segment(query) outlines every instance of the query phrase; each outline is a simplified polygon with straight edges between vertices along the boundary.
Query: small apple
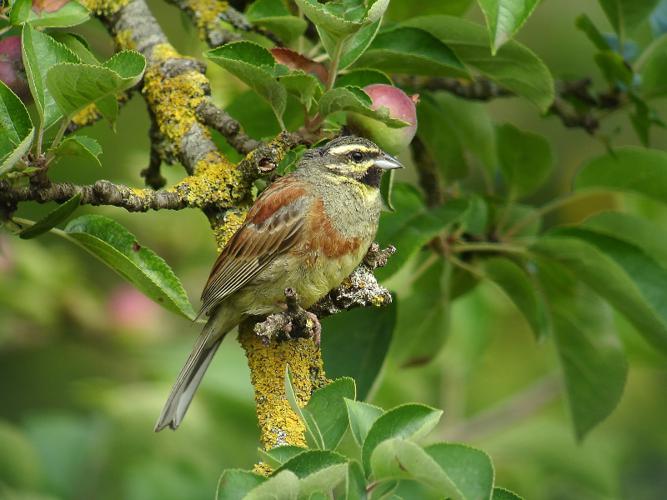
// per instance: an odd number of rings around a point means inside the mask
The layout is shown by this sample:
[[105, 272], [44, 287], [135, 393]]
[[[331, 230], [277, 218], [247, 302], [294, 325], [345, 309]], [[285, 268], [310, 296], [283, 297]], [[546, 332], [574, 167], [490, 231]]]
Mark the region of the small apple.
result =
[[30, 93], [22, 61], [21, 46], [21, 40], [20, 36], [10, 36], [0, 40], [0, 80], [2, 81], [25, 102], [30, 98]]
[[348, 113], [347, 125], [354, 133], [372, 140], [385, 151], [391, 154], [398, 154], [408, 146], [414, 137], [417, 129], [417, 117], [415, 105], [418, 101], [418, 95], [409, 96], [399, 88], [386, 84], [374, 84], [366, 86], [363, 90], [372, 100], [371, 108], [375, 110], [385, 107], [389, 110], [390, 117], [400, 119], [410, 124], [400, 128], [391, 128], [376, 119], [357, 113]]

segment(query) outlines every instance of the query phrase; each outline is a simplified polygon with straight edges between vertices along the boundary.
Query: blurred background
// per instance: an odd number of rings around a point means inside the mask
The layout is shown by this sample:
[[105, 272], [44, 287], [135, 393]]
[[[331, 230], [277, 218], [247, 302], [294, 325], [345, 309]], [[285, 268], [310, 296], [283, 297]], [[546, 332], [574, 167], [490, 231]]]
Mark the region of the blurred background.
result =
[[[257, 459], [258, 436], [252, 390], [243, 353], [233, 335], [226, 338], [181, 429], [154, 434], [151, 428], [199, 328], [154, 304], [89, 255], [50, 235], [26, 241], [0, 233], [0, 499], [211, 499], [223, 468], [249, 468]], [[496, 466], [496, 482], [530, 499], [660, 499], [667, 493], [667, 363], [620, 318], [616, 318], [631, 362], [625, 393], [616, 411], [581, 443], [577, 444], [561, 392], [555, 351], [551, 343], [536, 343], [524, 319], [497, 289], [486, 283], [453, 303], [448, 343], [436, 361], [425, 367], [403, 369], [387, 364], [369, 399], [384, 408], [411, 401], [432, 405], [446, 412], [435, 437], [470, 443], [490, 453]], [[195, 304], [217, 253], [206, 218], [198, 211], [129, 214], [121, 209], [82, 209], [117, 219], [172, 266]], [[601, 81], [592, 61], [593, 47], [574, 26], [575, 17], [584, 11], [607, 32], [611, 29], [596, 3], [573, 0], [543, 1], [518, 38], [545, 60], [556, 78], [591, 76]], [[115, 134], [104, 122], [85, 130], [103, 145], [102, 169], [72, 159], [53, 168], [53, 178], [86, 184], [101, 178], [141, 186], [140, 170], [148, 164], [148, 116], [142, 99], [136, 95], [122, 110]], [[557, 174], [531, 202], [538, 203], [568, 189], [574, 171], [585, 160], [605, 151], [605, 145], [580, 130], [566, 130], [556, 118], [541, 118], [529, 102], [505, 98], [486, 105], [494, 120], [545, 134], [557, 156]], [[222, 70], [208, 65], [215, 98], [258, 139], [278, 131], [269, 110]], [[552, 223], [578, 220], [598, 210], [624, 204], [667, 225], [667, 210], [657, 204], [626, 196], [573, 205], [555, 214]], [[187, 19], [174, 7], [152, 0], [151, 6], [173, 44], [184, 53], [199, 57], [203, 49]], [[624, 113], [606, 119], [603, 131], [618, 144], [638, 143]], [[78, 29], [100, 54], [112, 54], [112, 42], [95, 20]], [[401, 272], [386, 283], [399, 297], [398, 335], [407, 335], [417, 318], [402, 317], [400, 305], [408, 273]], [[402, 19], [426, 12], [434, 2], [391, 1], [389, 18]], [[23, 204], [18, 215], [33, 220], [53, 207]], [[171, 183], [184, 175], [181, 167], [162, 169]], [[661, 130], [653, 136], [653, 147], [665, 148], [667, 133]], [[481, 22], [481, 13], [473, 6], [466, 15]], [[455, 11], [469, 2], [454, 1], [451, 8]]]

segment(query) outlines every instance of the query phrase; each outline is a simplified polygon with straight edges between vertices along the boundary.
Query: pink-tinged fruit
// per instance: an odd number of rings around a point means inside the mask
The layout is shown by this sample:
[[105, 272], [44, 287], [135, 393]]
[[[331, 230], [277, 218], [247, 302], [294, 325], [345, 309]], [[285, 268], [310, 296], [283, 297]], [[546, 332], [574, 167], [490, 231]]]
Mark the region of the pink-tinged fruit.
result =
[[21, 40], [20, 36], [10, 36], [0, 40], [0, 79], [15, 93], [25, 102], [30, 98], [30, 93], [22, 61], [21, 48]]
[[48, 13], [52, 13], [57, 11], [70, 1], [68, 0], [33, 0], [32, 5], [32, 10], [38, 14], [44, 11]]
[[371, 108], [375, 110], [385, 107], [389, 110], [390, 117], [402, 120], [410, 124], [401, 128], [391, 128], [378, 120], [356, 113], [348, 113], [347, 125], [355, 133], [372, 140], [384, 150], [391, 154], [398, 154], [408, 146], [414, 137], [417, 129], [417, 123], [416, 104], [419, 99], [418, 95], [409, 96], [399, 88], [385, 84], [371, 84], [362, 89], [368, 94], [372, 101]]
[[120, 285], [111, 292], [107, 305], [109, 319], [114, 326], [124, 329], [133, 330], [148, 330], [155, 326], [158, 322], [159, 310], [158, 306], [135, 288], [128, 285]]

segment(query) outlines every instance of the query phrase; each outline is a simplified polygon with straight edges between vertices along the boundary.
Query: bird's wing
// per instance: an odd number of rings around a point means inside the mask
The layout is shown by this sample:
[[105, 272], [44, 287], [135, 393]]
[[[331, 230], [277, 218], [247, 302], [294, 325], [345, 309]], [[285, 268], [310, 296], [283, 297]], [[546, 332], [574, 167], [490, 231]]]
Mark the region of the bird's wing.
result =
[[252, 280], [277, 257], [284, 254], [296, 245], [303, 237], [302, 230], [312, 199], [307, 194], [306, 185], [292, 177], [284, 177], [273, 183], [256, 201], [250, 210], [243, 225], [232, 237], [219, 256], [213, 267], [208, 281], [202, 293], [202, 305], [200, 314], [209, 314], [220, 302]]

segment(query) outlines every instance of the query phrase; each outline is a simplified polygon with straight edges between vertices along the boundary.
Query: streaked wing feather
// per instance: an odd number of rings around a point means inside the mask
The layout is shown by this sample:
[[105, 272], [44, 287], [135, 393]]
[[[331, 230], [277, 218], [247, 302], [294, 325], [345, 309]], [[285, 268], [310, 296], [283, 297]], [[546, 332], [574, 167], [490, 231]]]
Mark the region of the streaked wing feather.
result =
[[248, 283], [279, 256], [284, 254], [296, 245], [300, 239], [305, 220], [305, 215], [311, 204], [310, 199], [303, 195], [306, 191], [302, 185], [293, 179], [288, 183], [286, 178], [282, 178], [274, 183], [263, 193], [249, 212], [245, 222], [232, 238], [217, 259], [202, 295], [202, 305], [200, 314], [207, 314], [227, 297]]

